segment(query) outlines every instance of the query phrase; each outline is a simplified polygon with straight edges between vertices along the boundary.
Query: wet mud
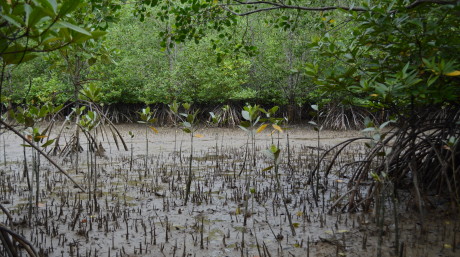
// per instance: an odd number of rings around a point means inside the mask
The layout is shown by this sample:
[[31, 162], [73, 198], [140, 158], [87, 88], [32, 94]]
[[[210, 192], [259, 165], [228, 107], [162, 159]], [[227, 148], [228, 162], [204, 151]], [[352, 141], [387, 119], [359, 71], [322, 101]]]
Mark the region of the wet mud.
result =
[[[36, 246], [43, 256], [285, 256], [410, 256], [460, 256], [459, 218], [448, 211], [449, 203], [436, 201], [433, 207], [427, 209], [422, 220], [411, 204], [411, 193], [401, 190], [396, 206], [386, 198], [385, 219], [378, 227], [373, 209], [351, 213], [346, 212], [348, 183], [353, 167], [347, 164], [361, 159], [365, 150], [363, 140], [351, 144], [341, 156], [327, 178], [322, 172], [330, 159], [326, 158], [319, 168], [319, 182], [309, 183], [310, 174], [317, 164], [318, 156], [335, 144], [360, 135], [358, 131], [321, 131], [318, 149], [317, 132], [307, 128], [300, 128], [272, 134], [267, 130], [256, 135], [255, 152], [244, 131], [224, 128], [198, 130], [199, 136], [193, 139], [193, 155], [191, 165], [193, 177], [189, 202], [184, 206], [185, 190], [190, 161], [190, 136], [175, 128], [158, 128], [158, 135], [147, 129], [148, 149], [146, 142], [146, 128], [139, 125], [118, 125], [129, 151], [118, 149], [111, 135], [101, 133], [97, 135], [101, 148], [96, 152], [89, 152], [87, 141], [81, 136], [82, 152], [76, 153], [53, 157], [85, 191], [83, 192], [43, 158], [36, 156], [32, 148], [21, 146], [21, 140], [9, 133], [0, 136], [0, 203], [11, 213], [12, 221], [0, 210], [0, 222], [15, 230]], [[272, 167], [274, 162], [264, 152], [272, 143], [281, 149], [278, 175]], [[61, 148], [71, 140], [72, 128], [68, 128], [66, 138], [60, 140]], [[367, 190], [373, 180], [370, 176], [363, 184], [362, 191]]]

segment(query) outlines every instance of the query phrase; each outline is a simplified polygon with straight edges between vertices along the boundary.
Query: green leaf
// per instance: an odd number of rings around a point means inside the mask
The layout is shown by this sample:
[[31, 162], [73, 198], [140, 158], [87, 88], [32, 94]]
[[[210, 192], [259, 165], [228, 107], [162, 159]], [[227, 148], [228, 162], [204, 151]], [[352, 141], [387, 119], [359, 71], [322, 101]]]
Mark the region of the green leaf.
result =
[[387, 121], [383, 123], [379, 126], [379, 129], [382, 129], [389, 125], [389, 124], [393, 122], [393, 120], [388, 120], [390, 121]]
[[373, 127], [370, 127], [366, 128], [360, 131], [364, 133], [365, 132], [371, 132], [375, 131], [375, 128]]
[[183, 126], [187, 128], [191, 128], [192, 126], [190, 122], [183, 122]]
[[5, 50], [1, 56], [6, 64], [18, 64], [22, 62], [26, 62], [35, 58], [39, 56], [38, 55], [34, 53], [30, 53], [28, 48], [27, 50], [24, 46], [17, 44], [14, 45]]
[[191, 123], [190, 124], [194, 123], [195, 116], [191, 114], [188, 114], [186, 118], [187, 122]]
[[32, 11], [32, 7], [28, 4], [24, 4], [25, 19], [25, 23], [29, 26], [30, 26], [29, 22], [29, 18]]
[[271, 108], [271, 110], [270, 108], [268, 112], [271, 114], [275, 114], [279, 109], [279, 106], [275, 106]]
[[81, 1], [82, 0], [66, 0], [68, 1], [63, 1], [63, 3], [61, 7], [59, 12], [59, 16], [62, 17], [69, 13], [73, 11], [80, 5]]
[[435, 82], [436, 82], [439, 77], [440, 76], [433, 76], [429, 78], [427, 82], [427, 86], [429, 87]]
[[0, 12], [0, 17], [4, 18], [6, 21], [19, 28], [22, 28], [22, 25], [12, 17], [8, 15], [4, 14], [1, 14]]
[[[43, 8], [35, 7], [34, 7], [29, 17], [28, 26], [31, 27], [37, 26], [37, 23], [42, 22], [42, 24], [45, 20], [49, 20], [50, 18], [46, 12]], [[52, 13], [51, 15], [53, 15]], [[41, 25], [40, 23], [39, 25]]]
[[58, 21], [57, 23], [65, 27], [85, 35], [92, 36], [92, 34], [88, 32], [88, 31], [73, 24], [63, 21]]
[[247, 132], [248, 132], [248, 129], [240, 125], [238, 125], [238, 127]]
[[95, 30], [97, 31], [92, 31], [91, 33], [92, 37], [96, 39], [106, 35], [108, 33], [105, 31]]
[[371, 137], [376, 141], [380, 141], [381, 137], [381, 135], [379, 134], [375, 134]]
[[36, 115], [40, 118], [43, 118], [47, 116], [48, 114], [48, 107], [47, 109], [44, 105], [39, 111], [38, 115]]
[[182, 106], [183, 106], [185, 110], [189, 110], [191, 108], [191, 104], [187, 103], [183, 103]]
[[262, 170], [262, 172], [264, 172], [272, 169], [274, 166], [273, 165], [268, 167], [267, 167]]
[[271, 144], [273, 145], [270, 146], [270, 150], [269, 148], [270, 152], [272, 152], [274, 154], [279, 150], [276, 145]]
[[242, 116], [245, 120], [250, 121], [251, 120], [250, 115], [248, 111], [244, 111], [243, 109], [242, 114]]
[[241, 123], [240, 121], [240, 126], [247, 128], [251, 127], [250, 126], [250, 122], [248, 121], [242, 121]]
[[55, 14], [57, 11], [57, 4], [56, 0], [46, 0], [41, 2], [48, 2], [52, 8], [52, 9]]
[[27, 127], [32, 127], [35, 123], [34, 119], [30, 117], [24, 117], [24, 126]]
[[42, 145], [43, 148], [45, 148], [55, 142], [55, 139], [51, 139], [53, 140], [49, 140]]

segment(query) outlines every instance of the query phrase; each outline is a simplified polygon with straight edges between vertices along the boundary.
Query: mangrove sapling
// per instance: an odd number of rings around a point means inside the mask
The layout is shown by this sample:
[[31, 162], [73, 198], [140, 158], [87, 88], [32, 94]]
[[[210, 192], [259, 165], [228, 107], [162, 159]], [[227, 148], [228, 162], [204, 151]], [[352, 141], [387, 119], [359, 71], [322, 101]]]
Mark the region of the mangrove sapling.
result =
[[290, 128], [288, 127], [289, 121], [288, 117], [284, 117], [284, 121], [286, 125], [285, 125], [283, 129], [286, 130], [286, 139], [287, 157], [287, 165], [289, 168], [291, 172], [291, 177], [295, 174], [295, 170], [292, 164], [291, 163], [291, 149], [290, 145], [289, 132]]
[[[96, 193], [97, 191], [97, 170], [96, 166], [97, 158], [97, 152], [96, 150], [98, 147], [96, 140], [97, 135], [96, 134], [96, 129], [100, 124], [100, 119], [97, 113], [89, 110], [86, 114], [80, 117], [78, 126], [83, 132], [87, 139], [88, 143], [88, 153], [90, 161], [89, 166], [90, 171], [88, 175], [88, 189], [89, 199], [91, 199], [91, 193], [93, 197], [94, 202], [94, 206], [96, 210], [98, 206]], [[91, 188], [91, 184], [93, 184], [93, 192], [91, 192]], [[93, 154], [94, 152], [94, 158]]]
[[274, 169], [276, 184], [276, 192], [281, 194], [286, 213], [286, 215], [288, 218], [289, 223], [292, 234], [294, 237], [296, 234], [294, 225], [292, 221], [292, 217], [289, 211], [287, 204], [287, 198], [281, 185], [279, 170], [280, 158], [279, 159], [281, 150], [276, 146], [274, 145], [270, 145], [272, 146], [268, 149], [264, 151], [264, 154], [273, 161], [272, 165], [264, 169], [263, 170], [263, 171], [267, 171], [273, 169]]
[[271, 125], [273, 129], [271, 133], [270, 133], [272, 144], [274, 144], [274, 139], [273, 135], [276, 131], [277, 133], [277, 147], [279, 147], [279, 142], [280, 138], [279, 136], [283, 131], [281, 127], [281, 125], [284, 120], [283, 118], [279, 118], [275, 117], [275, 115], [279, 108], [279, 106], [275, 106], [270, 109], [266, 110], [262, 108], [259, 108], [261, 112], [265, 113], [266, 117], [266, 118], [261, 119], [262, 122], [267, 122]]
[[32, 191], [32, 187], [31, 183], [30, 178], [28, 167], [27, 157], [26, 150], [26, 144], [24, 140], [23, 141], [23, 173], [23, 177], [25, 177], [27, 181], [28, 189], [30, 191]]
[[[313, 197], [315, 201], [316, 206], [318, 206], [319, 191], [319, 178], [320, 180], [319, 169], [321, 164], [320, 161], [320, 131], [321, 131], [323, 127], [319, 124], [319, 115], [320, 117], [319, 109], [318, 105], [310, 105], [313, 110], [310, 114], [312, 116], [317, 119], [315, 120], [317, 121], [312, 120], [308, 122], [313, 126], [313, 128], [317, 133], [317, 156], [316, 165], [318, 169], [316, 169], [310, 172], [309, 184], [311, 185], [312, 189]], [[315, 190], [313, 185], [314, 183], [315, 175], [315, 171], [316, 173], [316, 190]], [[327, 179], [325, 177], [325, 183], [327, 183]]]
[[[191, 185], [193, 177], [192, 169], [193, 155], [193, 138], [196, 137], [200, 138], [203, 137], [201, 134], [195, 134], [198, 128], [197, 127], [197, 120], [196, 118], [199, 112], [198, 110], [195, 111], [187, 113], [181, 113], [181, 114], [185, 119], [182, 123], [182, 130], [186, 133], [190, 135], [190, 157], [189, 161], [188, 174], [186, 184], [186, 192], [184, 204], [185, 205], [187, 204], [189, 197]], [[183, 104], [184, 108], [188, 111], [190, 109], [190, 105], [188, 104]]]
[[[242, 116], [244, 120], [240, 122], [239, 128], [246, 132], [248, 136], [248, 140], [250, 139], [251, 143], [252, 157], [254, 168], [256, 165], [256, 140], [255, 135], [263, 131], [269, 124], [262, 124], [258, 128], [256, 127], [259, 122], [261, 118], [260, 115], [262, 108], [257, 105], [252, 106], [248, 104], [243, 108], [242, 112]], [[239, 174], [240, 176], [243, 171], [245, 166], [243, 162], [243, 167]], [[246, 152], [248, 152], [249, 147], [246, 143]]]
[[135, 135], [134, 134], [132, 131], [129, 131], [128, 133], [130, 137], [131, 141], [131, 151], [129, 165], [130, 163], [129, 168], [129, 172], [128, 174], [127, 172], [126, 177], [127, 182], [129, 178], [129, 174], [130, 172], [131, 173], [133, 165], [134, 148], [133, 147], [133, 139]]
[[[86, 108], [86, 106], [82, 106], [80, 107], [78, 106], [73, 109], [76, 118], [75, 123], [75, 134], [73, 138], [72, 136], [72, 141], [73, 141], [70, 146], [69, 153], [72, 157], [74, 153], [75, 155], [75, 160], [74, 165], [76, 174], [80, 173], [79, 172], [79, 153], [84, 150], [83, 149], [80, 144], [80, 134], [79, 136], [80, 131], [78, 127], [79, 121], [80, 123], [80, 118], [83, 112]], [[57, 137], [60, 138], [60, 136]]]
[[[42, 121], [49, 116], [60, 110], [62, 106], [55, 107], [48, 103], [40, 107], [32, 106], [26, 109], [20, 108], [15, 112], [12, 110], [9, 111], [9, 117], [24, 126], [24, 132], [23, 141], [28, 143], [33, 141], [34, 145], [30, 145], [24, 144], [24, 147], [29, 146], [34, 146], [32, 162], [32, 171], [35, 176], [36, 190], [35, 206], [38, 206], [39, 200], [40, 159], [40, 155], [43, 150], [54, 142], [54, 139], [49, 139], [47, 134], [53, 124], [51, 123], [44, 129], [40, 132], [39, 128], [35, 126], [38, 122]], [[2, 122], [7, 128], [9, 127], [2, 118]], [[28, 182], [30, 181], [27, 173]], [[25, 171], [27, 170], [25, 162]], [[32, 185], [30, 185], [30, 190], [32, 189]], [[29, 140], [25, 140], [26, 136]], [[13, 130], [14, 133], [17, 130]]]
[[[147, 176], [148, 172], [148, 163], [149, 149], [148, 130], [150, 129], [156, 133], [158, 133], [158, 130], [154, 127], [151, 125], [157, 120], [154, 116], [154, 112], [150, 111], [150, 107], [147, 107], [138, 112], [139, 115], [141, 120], [137, 122], [146, 125], [145, 134], [146, 151], [145, 160], [145, 169], [144, 176]], [[138, 179], [141, 180], [141, 178]]]
[[[219, 115], [214, 114], [213, 112], [209, 112], [211, 120], [211, 122], [209, 122], [212, 126], [217, 127], [221, 121], [221, 116]], [[220, 167], [219, 166], [219, 156], [218, 139], [218, 134], [216, 131], [215, 136], [215, 145], [216, 151], [215, 155], [216, 163], [216, 171], [219, 171]]]
[[[83, 151], [83, 149], [80, 144], [80, 133], [81, 127], [79, 126], [81, 117], [85, 112], [86, 108], [97, 114], [100, 120], [100, 131], [103, 132], [108, 127], [112, 135], [117, 148], [120, 149], [119, 142], [121, 142], [125, 151], [129, 151], [129, 150], [121, 134], [110, 119], [104, 113], [101, 107], [97, 104], [100, 100], [102, 96], [101, 89], [97, 86], [93, 84], [90, 84], [78, 91], [78, 97], [76, 97], [75, 103], [78, 107], [72, 108], [72, 111], [66, 118], [57, 134], [55, 148], [52, 152], [56, 152], [59, 147], [58, 143], [63, 133], [63, 131], [67, 124], [74, 120], [76, 125], [75, 134], [71, 135], [71, 140], [69, 140], [61, 151], [60, 155], [70, 155], [72, 158], [75, 153], [75, 168], [77, 174], [78, 172], [79, 166], [78, 164], [79, 160], [78, 154]], [[97, 143], [92, 150], [99, 150]], [[68, 105], [74, 104], [72, 103]]]
[[59, 165], [46, 153], [38, 147], [30, 140], [19, 131], [9, 124], [7, 123], [2, 119], [0, 119], [0, 124], [1, 124], [7, 128], [8, 130], [12, 132], [24, 141], [30, 146], [36, 150], [37, 150], [39, 154], [46, 158], [54, 167], [58, 169], [59, 172], [65, 175], [68, 179], [72, 181], [76, 187], [78, 187], [82, 192], [86, 191]]
[[[256, 127], [260, 120], [261, 119], [260, 114], [262, 112], [267, 112], [257, 105], [248, 105], [243, 108], [242, 112], [242, 116], [245, 121], [242, 121], [239, 126], [241, 129], [247, 133], [248, 137], [245, 150], [245, 156], [241, 171], [240, 170], [239, 177], [245, 169], [245, 165], [249, 150], [249, 139], [251, 140], [251, 144], [252, 156], [253, 162], [252, 162], [254, 169], [256, 166], [256, 154], [255, 135], [263, 131], [269, 124], [261, 124], [258, 128]], [[247, 174], [245, 177], [245, 184], [244, 205], [245, 209], [244, 218], [244, 227], [247, 224], [248, 204], [250, 193], [250, 184], [249, 177]]]
[[181, 104], [176, 101], [174, 101], [170, 104], [168, 104], [168, 106], [172, 114], [174, 130], [174, 153], [176, 153], [177, 145], [177, 128], [178, 118], [180, 119], [179, 109], [180, 105]]
[[383, 172], [379, 175], [375, 173], [371, 173], [372, 178], [373, 177], [375, 184], [375, 221], [379, 230], [378, 239], [377, 252], [377, 256], [380, 257], [382, 256], [382, 249], [384, 229], [383, 230], [385, 218], [385, 206], [384, 199], [385, 201], [386, 190], [389, 184], [387, 173]]

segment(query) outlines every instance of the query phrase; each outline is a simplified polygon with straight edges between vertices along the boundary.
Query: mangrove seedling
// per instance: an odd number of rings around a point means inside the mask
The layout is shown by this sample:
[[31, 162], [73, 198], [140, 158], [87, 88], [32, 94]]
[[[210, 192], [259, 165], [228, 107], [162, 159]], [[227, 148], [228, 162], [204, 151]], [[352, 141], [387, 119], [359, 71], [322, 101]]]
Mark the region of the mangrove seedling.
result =
[[311, 105], [312, 110], [314, 110], [310, 112], [310, 115], [316, 120], [312, 120], [308, 122], [309, 124], [313, 126], [314, 131], [316, 131], [317, 135], [317, 148], [316, 146], [317, 154], [317, 158], [316, 162], [318, 169], [314, 171], [310, 172], [309, 184], [312, 186], [312, 192], [314, 196], [316, 206], [317, 205], [319, 205], [317, 203], [319, 195], [319, 181], [320, 177], [319, 174], [316, 174], [316, 189], [317, 190], [313, 189], [313, 181], [315, 177], [315, 171], [319, 173], [320, 161], [320, 133], [323, 127], [323, 126], [320, 125], [319, 117], [320, 119], [320, 113], [318, 105]]
[[182, 123], [182, 130], [186, 133], [190, 135], [190, 157], [189, 161], [188, 174], [186, 184], [186, 192], [184, 205], [186, 205], [188, 201], [190, 192], [191, 185], [193, 177], [192, 169], [193, 153], [193, 138], [196, 137], [200, 138], [203, 137], [201, 134], [195, 134], [195, 133], [197, 129], [197, 120], [196, 118], [199, 112], [198, 110], [191, 112], [189, 111], [190, 109], [190, 104], [183, 104], [184, 108], [190, 112], [186, 113], [181, 113], [181, 116], [185, 118], [185, 119]]
[[[251, 140], [251, 144], [253, 161], [253, 166], [257, 165], [256, 164], [256, 140], [255, 135], [263, 131], [269, 124], [263, 124], [257, 127], [261, 118], [260, 116], [261, 110], [263, 110], [260, 106], [256, 105], [252, 106], [248, 104], [243, 108], [242, 112], [242, 116], [244, 120], [240, 122], [239, 128], [246, 132], [248, 136], [248, 141]], [[248, 151], [248, 144], [246, 144], [246, 154]], [[244, 163], [243, 167], [239, 174], [240, 176], [244, 168]], [[247, 153], [245, 156], [245, 162], [246, 160]]]
[[268, 158], [272, 160], [272, 165], [264, 169], [263, 170], [263, 171], [267, 171], [273, 169], [274, 169], [276, 184], [277, 192], [281, 194], [286, 213], [289, 223], [292, 234], [294, 236], [296, 235], [295, 228], [295, 227], [292, 221], [292, 217], [287, 206], [286, 196], [283, 189], [282, 188], [281, 184], [279, 171], [280, 157], [281, 150], [276, 146], [272, 144], [270, 148], [264, 151], [264, 153]]
[[[25, 109], [19, 107], [15, 113], [12, 109], [9, 112], [9, 117], [24, 126], [24, 133], [25, 135], [33, 145], [26, 145], [25, 143], [23, 147], [34, 146], [35, 150], [33, 154], [33, 170], [35, 175], [36, 193], [35, 205], [38, 206], [40, 189], [39, 188], [40, 166], [39, 149], [43, 149], [55, 142], [55, 139], [49, 139], [49, 133], [52, 127], [52, 122], [45, 129], [40, 132], [39, 128], [35, 125], [39, 122], [42, 121], [47, 117], [57, 112], [62, 109], [62, 105], [55, 107], [48, 103], [40, 107], [34, 106], [30, 106], [29, 108]], [[34, 182], [29, 177], [28, 171], [26, 174], [28, 182]], [[28, 183], [30, 191], [32, 191], [32, 184]]]
[[137, 122], [146, 125], [145, 136], [146, 149], [145, 162], [145, 169], [144, 176], [147, 176], [148, 170], [148, 164], [149, 148], [148, 131], [149, 129], [158, 134], [158, 130], [154, 127], [151, 125], [157, 120], [154, 116], [154, 112], [150, 111], [150, 107], [147, 107], [138, 112], [139, 115], [141, 120]]
[[[209, 123], [213, 126], [216, 127], [220, 124], [221, 120], [221, 116], [219, 115], [214, 114], [214, 112], [209, 112], [211, 120]], [[215, 138], [215, 146], [216, 150], [215, 154], [216, 164], [216, 170], [219, 170], [219, 157], [218, 140], [218, 134], [216, 131]]]
[[[91, 199], [91, 193], [92, 195], [95, 209], [97, 210], [98, 206], [96, 193], [97, 195], [97, 162], [98, 148], [100, 148], [97, 143], [97, 134], [96, 129], [100, 124], [100, 118], [97, 112], [89, 111], [80, 117], [78, 126], [84, 134], [87, 139], [88, 143], [87, 155], [88, 169], [88, 189], [89, 199]], [[93, 192], [91, 192], [91, 184], [93, 184]]]
[[283, 129], [281, 127], [282, 122], [283, 124], [284, 119], [275, 117], [276, 112], [279, 110], [279, 106], [275, 106], [270, 109], [266, 110], [261, 108], [261, 112], [265, 113], [266, 117], [266, 118], [261, 119], [261, 121], [270, 123], [273, 129], [271, 133], [270, 133], [272, 144], [274, 144], [274, 140], [273, 135], [276, 131], [278, 136], [277, 138], [278, 140], [277, 144], [279, 148], [279, 133], [283, 133]]
[[175, 127], [174, 132], [175, 132], [174, 137], [174, 153], [176, 152], [177, 146], [177, 126], [178, 118], [180, 119], [179, 109], [180, 105], [181, 104], [176, 101], [174, 101], [170, 104], [168, 104], [168, 106], [172, 114], [174, 126]]

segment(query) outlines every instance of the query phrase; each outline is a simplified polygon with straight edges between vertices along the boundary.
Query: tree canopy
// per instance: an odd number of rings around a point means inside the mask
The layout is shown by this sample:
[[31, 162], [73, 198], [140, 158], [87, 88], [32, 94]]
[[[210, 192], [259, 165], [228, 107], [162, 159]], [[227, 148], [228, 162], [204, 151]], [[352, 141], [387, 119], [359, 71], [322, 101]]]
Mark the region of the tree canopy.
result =
[[[416, 105], [458, 103], [459, 1], [416, 0], [354, 1], [190, 1], [84, 1], [11, 1], [2, 2], [1, 40], [4, 82], [2, 88], [6, 96], [5, 101], [24, 102], [68, 101], [74, 96], [74, 87], [86, 83], [97, 84], [103, 92], [101, 101], [105, 103], [169, 103], [175, 100], [209, 104], [243, 101], [296, 106], [308, 103], [333, 103], [348, 106], [352, 105], [381, 110], [402, 111], [410, 102]], [[33, 61], [32, 63], [12, 68], [17, 63]]]

